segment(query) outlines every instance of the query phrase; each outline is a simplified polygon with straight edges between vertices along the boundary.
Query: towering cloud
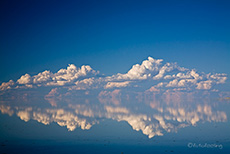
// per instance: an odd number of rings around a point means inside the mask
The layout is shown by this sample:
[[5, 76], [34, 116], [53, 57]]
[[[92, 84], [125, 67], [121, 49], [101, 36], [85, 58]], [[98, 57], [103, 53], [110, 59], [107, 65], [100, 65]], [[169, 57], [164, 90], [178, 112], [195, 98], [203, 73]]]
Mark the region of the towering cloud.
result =
[[137, 64], [133, 65], [131, 69], [125, 74], [121, 74], [119, 73], [116, 75], [112, 76], [112, 79], [115, 80], [144, 80], [151, 77], [152, 75], [157, 74], [158, 71], [162, 61], [164, 60], [160, 59], [153, 59], [152, 57], [148, 57], [148, 60], [144, 60], [141, 65]]

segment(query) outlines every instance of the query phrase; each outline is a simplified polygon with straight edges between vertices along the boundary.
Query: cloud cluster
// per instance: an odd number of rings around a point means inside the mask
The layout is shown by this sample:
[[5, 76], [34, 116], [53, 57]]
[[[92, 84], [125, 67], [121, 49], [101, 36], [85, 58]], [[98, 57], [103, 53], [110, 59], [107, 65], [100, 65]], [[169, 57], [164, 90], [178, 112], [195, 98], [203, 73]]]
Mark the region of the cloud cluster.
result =
[[111, 79], [112, 80], [144, 80], [148, 78], [151, 78], [152, 75], [157, 74], [158, 71], [162, 61], [164, 60], [160, 59], [153, 59], [152, 57], [148, 57], [148, 60], [144, 60], [140, 66], [140, 64], [136, 64], [132, 66], [132, 67], [126, 74], [122, 74], [118, 73], [118, 74], [112, 76]]
[[176, 74], [170, 75], [166, 75], [163, 79], [170, 80], [166, 85], [166, 87], [194, 87], [197, 89], [211, 89], [212, 87], [212, 85], [223, 83], [225, 83], [226, 78], [227, 80], [226, 74], [212, 74], [214, 75], [208, 74], [203, 74], [205, 73], [199, 74], [193, 69], [193, 70], [186, 71], [185, 73], [180, 72]]
[[101, 88], [108, 89], [120, 88], [131, 87], [143, 87], [143, 82], [149, 82], [145, 85], [150, 85], [151, 89], [156, 91], [164, 89], [177, 88], [182, 88], [185, 90], [189, 90], [193, 89], [200, 90], [202, 89], [207, 90], [212, 89], [213, 86], [217, 84], [224, 84], [227, 78], [226, 74], [211, 74], [199, 73], [194, 69], [190, 70], [179, 66], [175, 63], [167, 63], [163, 64], [163, 59], [155, 59], [149, 56], [148, 59], [143, 61], [141, 64], [137, 64], [133, 65], [131, 69], [127, 73], [123, 74], [119, 73], [111, 76], [98, 76], [99, 72], [94, 70], [88, 65], [84, 65], [79, 68], [72, 64], [71, 64], [65, 69], [60, 69], [57, 73], [53, 73], [47, 70], [38, 74], [33, 76], [26, 74], [22, 76], [15, 82], [12, 79], [8, 82], [3, 82], [0, 87], [0, 90], [3, 91], [9, 89], [25, 88], [29, 88], [45, 86], [56, 86], [67, 87], [72, 90], [93, 89]]
[[15, 82], [11, 80], [8, 82], [3, 82], [0, 87], [1, 91], [2, 90], [17, 88], [28, 88], [46, 86], [59, 86], [74, 85], [76, 81], [91, 77], [92, 76], [96, 76], [99, 72], [92, 69], [90, 66], [86, 65], [81, 66], [81, 68], [77, 68], [74, 64], [70, 64], [66, 69], [60, 69], [57, 73], [53, 73], [47, 70], [36, 75], [32, 76], [28, 74], [23, 75]]
[[122, 82], [107, 82], [107, 83], [104, 87], [105, 89], [116, 88], [123, 87], [127, 87], [130, 83], [130, 81], [126, 81]]

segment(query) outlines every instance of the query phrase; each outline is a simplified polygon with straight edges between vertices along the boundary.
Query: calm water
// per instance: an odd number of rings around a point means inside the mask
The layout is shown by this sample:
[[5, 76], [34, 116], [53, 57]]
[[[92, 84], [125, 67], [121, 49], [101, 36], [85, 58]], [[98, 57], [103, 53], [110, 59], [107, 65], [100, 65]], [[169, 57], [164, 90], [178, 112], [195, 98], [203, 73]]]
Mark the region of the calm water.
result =
[[227, 96], [229, 93], [209, 92], [202, 91], [196, 92], [170, 91], [156, 92], [144, 91], [114, 90], [71, 91], [55, 88], [51, 90], [43, 88], [33, 90], [29, 90], [4, 92], [1, 96], [0, 134], [1, 148], [1, 153], [16, 153], [20, 152], [27, 153], [64, 153], [68, 152], [73, 153], [185, 153], [230, 153], [230, 127], [229, 120], [230, 102]]

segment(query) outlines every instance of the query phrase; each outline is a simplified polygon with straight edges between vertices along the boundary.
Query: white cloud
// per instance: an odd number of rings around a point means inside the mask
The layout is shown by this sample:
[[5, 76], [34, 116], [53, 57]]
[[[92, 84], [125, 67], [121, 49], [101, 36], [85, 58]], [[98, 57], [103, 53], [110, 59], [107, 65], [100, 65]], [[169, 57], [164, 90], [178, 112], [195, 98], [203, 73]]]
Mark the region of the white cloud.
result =
[[[139, 87], [143, 88], [144, 86], [148, 88], [152, 87], [151, 91], [166, 90], [172, 88], [183, 88], [189, 90], [201, 90], [199, 89], [212, 90], [213, 85], [226, 83], [227, 75], [225, 74], [211, 74], [199, 73], [194, 69], [190, 70], [179, 66], [175, 63], [167, 63], [163, 64], [163, 59], [155, 59], [149, 56], [148, 59], [143, 61], [141, 64], [137, 64], [133, 65], [131, 69], [127, 73], [123, 74], [119, 73], [111, 76], [104, 76], [102, 74], [99, 78], [99, 72], [94, 70], [88, 65], [84, 65], [79, 68], [74, 65], [75, 64], [71, 64], [65, 69], [60, 69], [57, 73], [53, 73], [47, 70], [37, 74], [38, 75], [31, 76], [28, 74], [23, 75], [18, 79], [16, 83], [11, 80], [8, 82], [3, 82], [0, 87], [0, 90], [3, 91], [8, 89], [27, 88], [32, 88], [46, 86], [57, 86], [67, 88], [70, 90], [85, 90], [102, 88], [107, 89], [111, 89], [129, 87], [127, 88]], [[160, 83], [162, 85], [157, 87]]]
[[160, 90], [155, 87], [157, 86], [152, 86], [151, 88], [146, 91], [155, 92], [159, 92]]
[[21, 78], [16, 81], [20, 84], [27, 84], [31, 83], [31, 76], [28, 74], [24, 74], [26, 75], [21, 76]]
[[48, 78], [49, 80], [51, 75], [52, 75], [52, 81], [47, 83], [47, 85], [57, 85], [62, 86], [67, 84], [71, 84], [73, 85], [76, 80], [77, 80], [81, 77], [87, 77], [94, 76], [99, 73], [91, 68], [90, 66], [86, 65], [87, 66], [83, 65], [81, 68], [77, 68], [75, 65], [71, 64], [66, 68], [68, 69], [61, 69], [56, 73], [54, 74], [48, 75]]
[[176, 69], [183, 70], [185, 69], [183, 69], [179, 67], [178, 67], [176, 63], [167, 63], [162, 67], [160, 68], [158, 74], [153, 77], [154, 81], [155, 80], [163, 78], [163, 77], [165, 74], [165, 73], [175, 70]]
[[[86, 65], [81, 66], [81, 68], [77, 68], [74, 64], [70, 64], [67, 68], [68, 69], [60, 69], [57, 73], [53, 73], [47, 70], [44, 71], [33, 76], [26, 74], [22, 76], [17, 80], [17, 85], [12, 79], [8, 82], [3, 82], [0, 87], [0, 90], [12, 89], [17, 88], [28, 88], [46, 86], [57, 86], [72, 85], [79, 80], [82, 80], [83, 83], [91, 85], [93, 81], [93, 77], [91, 80], [90, 77], [95, 76], [100, 72], [93, 70], [90, 66]], [[82, 79], [86, 78], [85, 79], [85, 80]], [[89, 78], [88, 80], [86, 79]]]
[[144, 80], [151, 77], [154, 74], [156, 74], [162, 61], [164, 60], [160, 59], [153, 59], [152, 57], [148, 57], [148, 60], [144, 60], [140, 66], [140, 64], [136, 64], [132, 66], [132, 67], [126, 74], [122, 74], [118, 73], [117, 75], [114, 75], [110, 78], [113, 80]]
[[4, 91], [3, 90], [11, 89], [13, 85], [14, 87], [15, 84], [13, 80], [8, 81], [10, 82], [3, 82], [0, 87], [0, 90]]
[[197, 87], [195, 88], [200, 89], [211, 89], [211, 86], [213, 81], [209, 80], [205, 81], [202, 81], [198, 83], [197, 82]]
[[168, 87], [177, 87], [178, 85], [178, 81], [179, 80], [175, 79], [171, 81], [165, 86]]
[[83, 90], [88, 89], [97, 88], [92, 86], [96, 85], [94, 84], [97, 84], [98, 80], [96, 80], [93, 76], [92, 78], [88, 78], [78, 81], [75, 82], [75, 87], [74, 85], [71, 89], [79, 90]]
[[225, 83], [226, 79], [227, 79], [226, 74], [213, 74], [215, 75], [211, 75], [210, 78], [216, 81], [217, 84], [221, 83]]
[[115, 88], [123, 87], [127, 87], [130, 83], [130, 81], [125, 81], [123, 82], [109, 82], [103, 87], [106, 89], [112, 88], [117, 87]]
[[44, 83], [50, 81], [52, 81], [54, 78], [53, 72], [52, 74], [51, 72], [46, 70], [46, 71], [43, 72], [38, 74], [33, 77], [33, 83], [36, 84], [41, 83], [39, 84]]

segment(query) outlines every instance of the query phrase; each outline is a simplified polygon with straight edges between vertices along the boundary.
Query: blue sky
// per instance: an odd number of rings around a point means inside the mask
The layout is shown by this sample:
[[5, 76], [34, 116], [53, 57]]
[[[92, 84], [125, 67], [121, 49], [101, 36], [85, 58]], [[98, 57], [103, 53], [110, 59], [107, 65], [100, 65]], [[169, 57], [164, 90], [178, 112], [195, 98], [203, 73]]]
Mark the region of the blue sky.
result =
[[88, 64], [94, 69], [108, 75], [127, 72], [133, 64], [140, 63], [149, 56], [156, 58], [161, 58], [168, 62], [176, 62], [181, 66], [188, 68], [195, 68], [200, 71], [207, 72], [224, 73], [229, 74], [230, 62], [230, 22], [229, 18], [230, 14], [230, 1], [116, 1], [42, 1], [8, 1], [4, 0], [0, 2], [0, 54], [1, 58], [0, 65], [0, 82], [6, 82], [10, 79], [17, 80], [22, 74], [28, 73], [34, 75], [47, 69], [55, 72], [71, 63], [77, 66]]
[[[230, 0], [216, 0], [129, 0], [74, 0], [70, 1], [48, 0], [0, 0], [0, 58], [0, 139], [3, 146], [9, 137], [20, 139], [20, 148], [24, 139], [41, 139], [42, 144], [46, 145], [49, 139], [63, 138], [66, 144], [70, 143], [68, 139], [73, 139], [76, 144], [81, 143], [98, 142], [93, 138], [99, 138], [104, 142], [120, 135], [118, 142], [130, 141], [148, 145], [147, 138], [151, 138], [151, 144], [161, 145], [165, 141], [169, 141], [170, 147], [180, 142], [184, 144], [190, 137], [192, 141], [211, 141], [229, 146], [229, 126], [230, 66]], [[27, 127], [18, 121], [20, 119], [27, 123]], [[56, 126], [65, 127], [65, 129], [60, 129]], [[1, 114], [9, 114], [8, 118]], [[160, 141], [158, 137], [163, 137]]]

